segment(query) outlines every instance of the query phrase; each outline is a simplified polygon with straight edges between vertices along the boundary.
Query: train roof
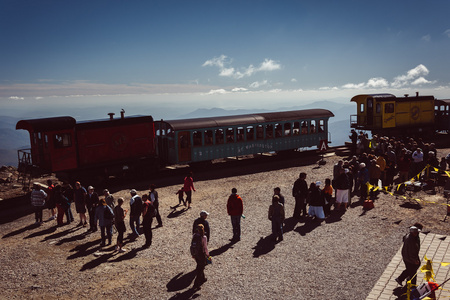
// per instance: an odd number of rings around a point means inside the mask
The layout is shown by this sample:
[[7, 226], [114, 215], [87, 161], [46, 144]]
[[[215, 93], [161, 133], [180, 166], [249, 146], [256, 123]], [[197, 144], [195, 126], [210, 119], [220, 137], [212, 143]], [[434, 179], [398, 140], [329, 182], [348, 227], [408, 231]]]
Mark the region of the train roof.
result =
[[450, 99], [435, 99], [435, 102], [439, 105], [450, 105]]
[[152, 116], [146, 116], [138, 115], [136, 116], [129, 116], [122, 118], [107, 119], [89, 120], [77, 122], [74, 118], [69, 116], [45, 118], [24, 120], [19, 121], [16, 125], [16, 129], [24, 129], [30, 132], [45, 132], [49, 131], [71, 129], [75, 127], [78, 129], [91, 129], [111, 127], [123, 125], [130, 125], [148, 122], [149, 123], [153, 122]]
[[74, 127], [77, 121], [73, 117], [67, 116], [62, 117], [43, 118], [37, 119], [33, 119], [23, 120], [19, 121], [16, 125], [16, 129], [24, 129], [30, 132], [43, 132], [50, 131], [56, 129], [69, 129]]
[[434, 100], [434, 96], [417, 96], [419, 95], [413, 96], [397, 97], [394, 95], [386, 93], [382, 93], [384, 94], [362, 94], [355, 96], [351, 99], [351, 101], [358, 102], [358, 100], [365, 99], [369, 97], [374, 98], [375, 98], [377, 102], [389, 101], [404, 102], [418, 100], [422, 101], [425, 100]]
[[307, 110], [302, 110], [278, 112], [237, 115], [233, 116], [226, 116], [212, 117], [188, 119], [174, 120], [167, 120], [161, 121], [168, 123], [175, 131], [184, 130], [188, 130], [200, 128], [206, 128], [221, 127], [241, 125], [254, 124], [269, 122], [285, 121], [302, 119], [321, 118], [325, 117], [327, 118], [335, 116], [331, 111], [323, 109], [309, 109]]

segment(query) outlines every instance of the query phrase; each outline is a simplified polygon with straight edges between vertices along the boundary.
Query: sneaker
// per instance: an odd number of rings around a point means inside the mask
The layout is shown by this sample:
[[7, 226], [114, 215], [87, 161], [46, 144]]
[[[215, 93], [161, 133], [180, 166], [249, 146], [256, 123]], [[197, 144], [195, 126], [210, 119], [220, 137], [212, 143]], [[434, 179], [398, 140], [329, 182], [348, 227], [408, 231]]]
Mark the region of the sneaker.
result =
[[127, 250], [123, 248], [122, 248], [118, 250], [120, 251], [118, 252], [123, 253], [127, 251]]

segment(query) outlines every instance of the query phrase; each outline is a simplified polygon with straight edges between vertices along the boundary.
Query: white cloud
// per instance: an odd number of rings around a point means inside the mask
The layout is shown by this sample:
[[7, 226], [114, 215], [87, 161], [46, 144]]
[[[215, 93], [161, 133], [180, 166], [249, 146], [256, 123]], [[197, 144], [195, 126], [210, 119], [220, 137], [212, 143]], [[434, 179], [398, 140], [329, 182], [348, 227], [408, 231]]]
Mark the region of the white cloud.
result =
[[289, 81], [293, 82], [297, 82], [297, 79], [295, 78], [293, 78]]
[[430, 84], [435, 83], [435, 81], [430, 81], [424, 78], [424, 77], [420, 77], [418, 78], [411, 83], [413, 85]]
[[224, 89], [218, 89], [214, 90], [210, 90], [207, 94], [211, 95], [216, 94], [225, 94], [228, 92]]
[[429, 74], [429, 70], [423, 65], [421, 64], [408, 71], [405, 75], [401, 75], [394, 78], [394, 82], [391, 83], [392, 86], [396, 88], [402, 87], [412, 83], [411, 82], [415, 80], [419, 77], [422, 77]]
[[9, 98], [9, 99], [14, 100], [24, 100], [24, 97], [12, 96], [10, 97]]
[[381, 88], [388, 87], [389, 85], [388, 81], [386, 79], [379, 77], [375, 78], [373, 78], [369, 79], [366, 85], [368, 86], [366, 87]]
[[249, 90], [245, 88], [244, 88], [234, 88], [233, 87], [232, 92], [244, 92]]
[[318, 89], [322, 91], [333, 90], [338, 90], [338, 88], [336, 87], [321, 87]]
[[254, 88], [255, 89], [263, 86], [268, 85], [268, 81], [266, 80], [259, 82], [258, 81], [254, 82], [249, 85], [250, 88]]
[[450, 29], [448, 29], [443, 33], [446, 35], [450, 38]]
[[428, 42], [432, 41], [431, 40], [431, 38], [430, 34], [426, 34], [428, 35], [422, 36], [421, 40]]
[[353, 84], [355, 83], [350, 83], [343, 85], [342, 88], [347, 89], [359, 89], [364, 87], [365, 85], [365, 83]]
[[219, 76], [235, 78], [236, 79], [240, 79], [245, 77], [249, 77], [253, 75], [258, 72], [268, 71], [272, 71], [276, 70], [281, 69], [281, 65], [275, 61], [267, 58], [262, 62], [258, 68], [256, 68], [252, 65], [238, 69], [236, 69], [230, 65], [232, 61], [225, 55], [220, 55], [222, 56], [212, 58], [212, 59], [208, 60], [202, 65], [203, 67], [208, 66], [213, 66], [219, 68]]

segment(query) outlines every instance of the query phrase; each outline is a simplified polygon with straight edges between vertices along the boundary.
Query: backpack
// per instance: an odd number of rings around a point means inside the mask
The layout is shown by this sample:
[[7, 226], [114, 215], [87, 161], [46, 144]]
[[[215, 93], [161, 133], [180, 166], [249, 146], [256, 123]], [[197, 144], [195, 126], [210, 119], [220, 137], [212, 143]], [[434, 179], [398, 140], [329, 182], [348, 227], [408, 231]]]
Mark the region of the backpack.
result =
[[107, 206], [105, 206], [104, 211], [104, 219], [108, 220], [112, 220], [114, 218], [114, 214], [111, 209]]
[[191, 241], [190, 252], [193, 257], [198, 257], [202, 252], [202, 238], [199, 233], [195, 233], [193, 236]]

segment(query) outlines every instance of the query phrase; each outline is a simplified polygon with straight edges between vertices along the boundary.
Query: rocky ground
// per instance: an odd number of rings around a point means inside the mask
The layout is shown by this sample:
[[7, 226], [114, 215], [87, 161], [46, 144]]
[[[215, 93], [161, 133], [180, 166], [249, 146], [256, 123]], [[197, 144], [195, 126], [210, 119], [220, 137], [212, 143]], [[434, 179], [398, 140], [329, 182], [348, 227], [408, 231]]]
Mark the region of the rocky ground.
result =
[[[164, 227], [153, 229], [153, 245], [148, 249], [141, 248], [145, 240], [143, 236], [134, 241], [127, 240], [125, 253], [115, 252], [113, 246], [100, 248], [100, 233], [88, 234], [86, 228], [75, 226], [77, 222], [60, 227], [56, 227], [56, 221], [47, 221], [41, 226], [34, 226], [34, 218], [23, 192], [12, 183], [2, 184], [0, 191], [1, 204], [0, 221], [1, 246], [0, 251], [0, 298], [9, 299], [192, 299], [200, 297], [206, 299], [365, 299], [391, 259], [401, 246], [401, 239], [411, 224], [419, 221], [425, 226], [423, 231], [449, 235], [448, 220], [443, 221], [446, 215], [446, 201], [440, 191], [435, 196], [422, 191], [413, 195], [418, 201], [380, 193], [373, 210], [365, 211], [355, 195], [352, 206], [345, 212], [336, 212], [320, 224], [309, 221], [297, 221], [292, 218], [294, 200], [291, 196], [292, 185], [300, 172], [307, 172], [309, 182], [331, 177], [333, 164], [341, 157], [331, 156], [325, 158], [326, 165], [317, 164], [321, 157], [300, 155], [292, 158], [262, 157], [248, 161], [239, 161], [193, 173], [197, 191], [193, 194], [193, 209], [187, 210], [182, 207], [170, 208], [178, 203], [176, 194], [182, 183], [185, 170], [169, 172], [160, 177], [125, 183], [111, 182], [106, 186], [96, 186], [98, 192], [107, 186], [117, 197], [126, 197], [125, 208], [128, 208], [129, 189], [134, 188], [141, 194], [147, 192], [150, 182], [158, 186]], [[190, 256], [189, 249], [191, 237], [192, 223], [202, 209], [210, 212], [211, 239], [209, 247], [214, 263], [206, 267], [207, 281], [198, 292], [191, 289], [195, 275], [195, 262]], [[284, 241], [275, 244], [270, 238], [271, 226], [267, 213], [273, 190], [278, 185], [286, 198], [286, 221]], [[234, 245], [229, 242], [232, 232], [230, 219], [226, 212], [226, 202], [232, 187], [236, 187], [244, 202], [244, 213], [246, 218], [242, 220], [242, 240]], [[450, 149], [440, 149], [438, 157], [448, 153]], [[44, 218], [50, 215], [45, 211]]]

